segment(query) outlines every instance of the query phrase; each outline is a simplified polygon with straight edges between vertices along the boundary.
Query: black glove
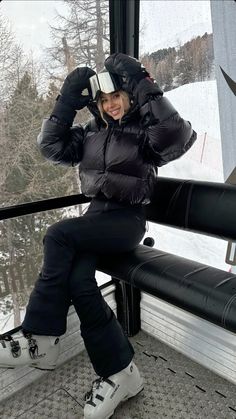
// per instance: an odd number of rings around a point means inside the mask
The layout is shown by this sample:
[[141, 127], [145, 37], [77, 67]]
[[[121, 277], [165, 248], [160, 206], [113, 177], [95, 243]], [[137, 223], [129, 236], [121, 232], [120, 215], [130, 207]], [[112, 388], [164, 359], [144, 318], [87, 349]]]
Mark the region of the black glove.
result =
[[122, 78], [123, 82], [122, 89], [132, 94], [135, 101], [137, 103], [141, 106], [148, 102], [149, 98], [157, 95], [162, 96], [163, 92], [155, 81], [150, 76], [148, 72], [138, 60], [125, 54], [121, 53], [115, 53], [108, 57], [105, 61], [105, 67], [109, 72], [117, 74]]
[[[83, 108], [88, 104], [91, 99], [91, 93], [89, 79], [92, 76], [96, 74], [93, 70], [87, 67], [79, 67], [72, 71], [66, 78], [63, 84], [60, 93], [61, 93], [59, 101], [61, 101], [75, 110], [78, 110]], [[88, 91], [83, 94], [84, 90]]]
[[136, 59], [128, 55], [121, 53], [115, 53], [108, 57], [105, 61], [105, 66], [108, 72], [120, 75], [123, 81], [122, 89], [131, 93], [133, 93], [139, 82], [144, 78], [149, 77], [149, 73], [147, 71], [140, 62]]
[[135, 90], [134, 93], [135, 98], [140, 106], [142, 106], [150, 100], [148, 99], [158, 96], [163, 96], [163, 92], [159, 86], [156, 82], [156, 81], [149, 77], [140, 81]]
[[[72, 71], [66, 78], [63, 84], [60, 92], [61, 94], [57, 97], [55, 105], [50, 118], [54, 117], [63, 123], [71, 125], [76, 114], [75, 110], [81, 109], [88, 105], [92, 98], [91, 93], [89, 78], [95, 74], [96, 74], [93, 70], [87, 67], [79, 67]], [[85, 94], [82, 93], [85, 89]]]

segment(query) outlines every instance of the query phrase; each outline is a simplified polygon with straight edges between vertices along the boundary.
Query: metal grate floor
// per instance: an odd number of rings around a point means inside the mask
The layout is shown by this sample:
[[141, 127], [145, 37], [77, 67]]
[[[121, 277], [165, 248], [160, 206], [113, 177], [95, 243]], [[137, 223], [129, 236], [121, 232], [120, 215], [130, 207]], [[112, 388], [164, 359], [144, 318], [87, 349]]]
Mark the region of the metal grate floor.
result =
[[[227, 419], [236, 418], [236, 399], [235, 395], [236, 389], [235, 385], [218, 376], [187, 358], [166, 345], [143, 332], [130, 339], [136, 350], [135, 360], [144, 378], [145, 388], [139, 395], [122, 404], [116, 410], [113, 419], [171, 419]], [[0, 419], [18, 418], [25, 419], [83, 419], [83, 394], [90, 389], [90, 385], [95, 376], [87, 355], [84, 351], [52, 372], [47, 372], [32, 385], [25, 388], [0, 404]]]

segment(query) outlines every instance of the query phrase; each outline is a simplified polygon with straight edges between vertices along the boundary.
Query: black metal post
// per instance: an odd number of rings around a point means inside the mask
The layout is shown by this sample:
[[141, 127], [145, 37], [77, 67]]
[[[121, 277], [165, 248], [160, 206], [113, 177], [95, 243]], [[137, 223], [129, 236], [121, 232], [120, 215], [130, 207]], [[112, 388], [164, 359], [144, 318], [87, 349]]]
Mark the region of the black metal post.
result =
[[140, 0], [109, 0], [109, 7], [110, 29], [110, 48], [111, 54], [116, 52], [120, 52], [139, 58], [139, 20]]
[[[116, 287], [115, 292], [115, 298], [117, 305], [117, 316], [118, 320], [127, 336], [132, 337], [140, 331], [141, 325], [141, 311], [140, 309], [141, 293], [139, 289], [123, 281], [113, 277], [112, 280], [115, 284]], [[143, 244], [149, 247], [153, 247], [155, 243], [154, 239], [151, 237], [146, 237], [143, 242]]]
[[[110, 26], [110, 49], [111, 53], [120, 52], [139, 58], [139, 20], [140, 0], [109, 0]], [[140, 290], [115, 278], [111, 278], [115, 281], [116, 287], [115, 296], [117, 304], [117, 317], [127, 335], [132, 336], [136, 334], [140, 329], [140, 303], [141, 295]]]
[[134, 287], [131, 285], [119, 280], [115, 278], [112, 278], [115, 283], [116, 287], [115, 293], [115, 297], [117, 305], [117, 317], [126, 335], [130, 337], [136, 335], [140, 330], [141, 325], [140, 312], [140, 307], [141, 293], [139, 289]]

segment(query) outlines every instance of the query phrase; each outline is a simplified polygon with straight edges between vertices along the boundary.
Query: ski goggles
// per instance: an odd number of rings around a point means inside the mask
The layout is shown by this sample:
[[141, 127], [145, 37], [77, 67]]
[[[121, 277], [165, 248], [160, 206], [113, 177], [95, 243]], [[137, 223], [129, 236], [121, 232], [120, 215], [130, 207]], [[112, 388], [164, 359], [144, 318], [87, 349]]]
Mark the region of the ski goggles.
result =
[[99, 73], [94, 75], [89, 78], [92, 95], [93, 100], [97, 100], [100, 93], [102, 92], [106, 94], [111, 93], [113, 92], [121, 89], [121, 79], [118, 75], [114, 74], [112, 74], [106, 71], [103, 71]]

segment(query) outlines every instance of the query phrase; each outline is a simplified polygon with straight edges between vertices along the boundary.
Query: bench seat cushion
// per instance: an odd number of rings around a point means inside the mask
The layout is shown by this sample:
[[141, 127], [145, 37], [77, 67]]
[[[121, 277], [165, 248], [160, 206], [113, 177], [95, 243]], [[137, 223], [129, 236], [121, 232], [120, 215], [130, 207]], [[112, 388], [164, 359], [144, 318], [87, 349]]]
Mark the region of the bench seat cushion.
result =
[[111, 276], [131, 284], [139, 289], [164, 300], [233, 332], [236, 332], [236, 275], [181, 257], [152, 248], [140, 244], [133, 252], [122, 253], [101, 258], [98, 269]]

